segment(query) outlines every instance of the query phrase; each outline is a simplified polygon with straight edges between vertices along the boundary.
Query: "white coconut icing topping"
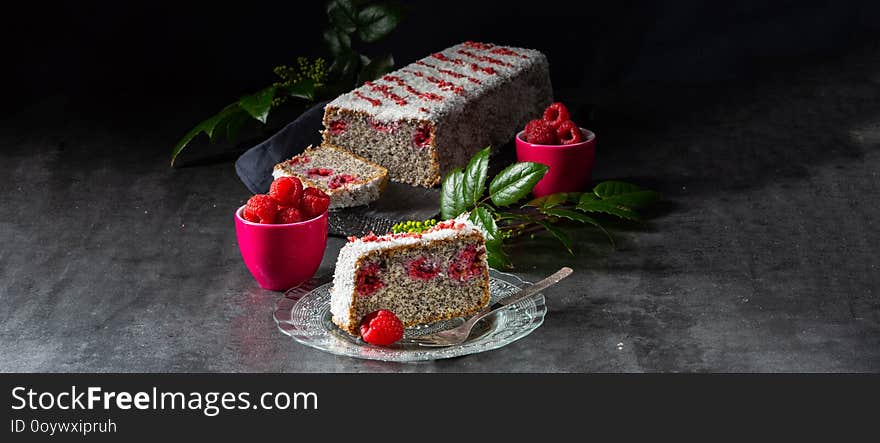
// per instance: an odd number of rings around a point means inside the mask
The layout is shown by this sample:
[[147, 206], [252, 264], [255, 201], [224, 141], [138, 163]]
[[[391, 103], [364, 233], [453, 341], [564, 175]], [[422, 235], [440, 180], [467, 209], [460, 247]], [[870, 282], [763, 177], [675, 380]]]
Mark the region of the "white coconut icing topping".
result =
[[359, 111], [372, 115], [376, 121], [389, 122], [404, 119], [426, 120], [436, 122], [443, 116], [460, 110], [470, 99], [484, 94], [536, 63], [546, 63], [546, 57], [537, 50], [509, 47], [485, 43], [465, 42], [430, 55], [340, 96], [326, 106]]

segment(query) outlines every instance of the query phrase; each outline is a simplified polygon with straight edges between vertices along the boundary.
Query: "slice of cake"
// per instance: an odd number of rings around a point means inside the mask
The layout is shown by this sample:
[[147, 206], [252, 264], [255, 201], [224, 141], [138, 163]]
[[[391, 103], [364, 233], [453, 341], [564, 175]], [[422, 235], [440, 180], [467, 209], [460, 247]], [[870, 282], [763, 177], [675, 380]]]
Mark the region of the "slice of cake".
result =
[[473, 42], [466, 42], [433, 54], [338, 97], [325, 107], [323, 140], [371, 160], [387, 168], [392, 180], [429, 187], [437, 184], [448, 171], [465, 165], [476, 151], [490, 145], [499, 146], [511, 140], [519, 129], [552, 102], [552, 92], [547, 58], [539, 51]]
[[422, 233], [391, 234], [380, 236], [372, 234], [359, 238], [351, 237], [338, 256], [331, 293], [331, 310], [333, 323], [353, 335], [358, 335], [358, 326], [365, 315], [377, 310], [385, 309], [393, 311], [406, 327], [475, 314], [489, 303], [489, 279], [484, 236], [481, 230], [467, 220], [456, 219], [442, 222]]
[[304, 152], [276, 165], [273, 171], [273, 177], [290, 176], [299, 178], [305, 187], [312, 186], [320, 189], [331, 197], [330, 208], [342, 208], [367, 204], [378, 199], [386, 187], [388, 174], [386, 169], [370, 161], [339, 148], [325, 144], [318, 147], [308, 147]]

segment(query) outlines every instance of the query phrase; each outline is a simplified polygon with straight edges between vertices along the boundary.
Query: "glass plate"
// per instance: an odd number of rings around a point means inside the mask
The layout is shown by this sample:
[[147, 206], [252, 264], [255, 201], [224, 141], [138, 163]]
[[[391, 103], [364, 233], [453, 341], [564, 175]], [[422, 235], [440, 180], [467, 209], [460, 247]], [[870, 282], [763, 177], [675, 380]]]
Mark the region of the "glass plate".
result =
[[[527, 335], [542, 324], [547, 310], [543, 294], [537, 294], [525, 300], [510, 306], [477, 323], [467, 341], [458, 345], [440, 348], [422, 347], [408, 339], [459, 326], [466, 318], [459, 318], [406, 328], [403, 340], [391, 346], [385, 347], [373, 346], [341, 330], [331, 322], [329, 289], [332, 283], [324, 279], [311, 281], [299, 287], [287, 291], [277, 304], [274, 317], [280, 330], [298, 342], [311, 347], [335, 354], [365, 359], [401, 362], [408, 362], [451, 358], [496, 349]], [[490, 305], [511, 296], [527, 283], [516, 276], [492, 269], [490, 273]]]

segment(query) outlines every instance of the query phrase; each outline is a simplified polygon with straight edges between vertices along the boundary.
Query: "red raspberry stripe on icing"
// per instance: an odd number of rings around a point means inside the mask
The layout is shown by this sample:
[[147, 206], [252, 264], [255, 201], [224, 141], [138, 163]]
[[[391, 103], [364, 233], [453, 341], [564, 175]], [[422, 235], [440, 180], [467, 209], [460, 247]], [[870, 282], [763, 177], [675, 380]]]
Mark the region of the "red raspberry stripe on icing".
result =
[[493, 64], [501, 65], [502, 66], [513, 67], [513, 65], [511, 64], [495, 58], [487, 56], [478, 55], [472, 52], [461, 49], [457, 49], [457, 53], [464, 55], [477, 60]]
[[481, 81], [475, 78], [462, 74], [452, 71], [441, 68], [421, 61], [417, 61], [416, 64], [429, 68], [433, 69], [438, 72], [448, 75], [455, 78], [464, 78], [472, 82], [472, 83], [481, 84]]
[[424, 78], [428, 81], [437, 85], [439, 89], [443, 90], [452, 91], [457, 94], [461, 95], [465, 95], [465, 91], [463, 87], [458, 86], [453, 83], [446, 81], [430, 75], [426, 76], [424, 73], [417, 71], [413, 71], [405, 70], [403, 71], [421, 78]]
[[525, 59], [529, 58], [527, 56], [523, 55], [504, 47], [498, 47], [491, 50], [490, 53], [495, 54], [510, 56], [519, 57]]
[[355, 91], [354, 94], [355, 96], [372, 104], [372, 106], [379, 106], [383, 103], [380, 100], [363, 95], [360, 91]]
[[393, 82], [406, 89], [410, 93], [419, 97], [425, 100], [442, 101], [443, 97], [439, 95], [432, 93], [419, 91], [408, 84], [403, 80], [399, 77], [390, 75], [382, 76], [382, 80]]
[[441, 53], [435, 53], [431, 55], [432, 57], [441, 61], [452, 63], [458, 65], [463, 65], [465, 62], [459, 59], [453, 59], [446, 56], [445, 54]]
[[462, 44], [467, 47], [479, 50], [486, 50], [490, 49], [494, 47], [494, 45], [486, 43], [470, 41], [467, 41]]
[[381, 93], [388, 98], [392, 100], [399, 105], [404, 106], [407, 104], [407, 101], [398, 95], [393, 92], [389, 86], [385, 85], [379, 85], [369, 81], [364, 84], [369, 87], [372, 91]]
[[491, 75], [496, 75], [497, 71], [490, 67], [486, 67], [479, 65], [475, 63], [468, 63], [460, 59], [452, 58], [448, 57], [441, 53], [435, 53], [431, 55], [434, 58], [447, 63], [451, 63], [457, 65], [465, 65], [469, 64], [472, 71], [479, 71]]

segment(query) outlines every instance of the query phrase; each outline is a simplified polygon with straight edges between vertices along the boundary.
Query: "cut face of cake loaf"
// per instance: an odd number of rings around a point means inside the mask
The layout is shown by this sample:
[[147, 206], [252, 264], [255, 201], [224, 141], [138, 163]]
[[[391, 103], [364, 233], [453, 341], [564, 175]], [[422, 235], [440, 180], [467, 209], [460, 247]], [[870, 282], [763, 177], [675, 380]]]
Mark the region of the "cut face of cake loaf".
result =
[[350, 238], [348, 243], [341, 249], [336, 265], [331, 293], [331, 311], [333, 323], [353, 335], [358, 335], [359, 324], [365, 315], [380, 309], [393, 311], [406, 327], [475, 314], [489, 303], [489, 280], [484, 236], [481, 230], [467, 220], [457, 219], [439, 223], [424, 233], [389, 234], [380, 237], [372, 234], [359, 238]]
[[533, 118], [537, 118], [553, 99], [547, 58], [539, 51], [472, 42], [466, 42], [433, 54], [338, 97], [325, 107], [323, 138], [325, 142], [341, 147], [386, 167], [394, 181], [429, 187], [437, 184], [448, 171], [465, 165], [474, 152], [487, 146], [499, 146], [511, 140], [517, 131]]
[[387, 170], [377, 164], [333, 146], [322, 145], [316, 148], [310, 146], [303, 153], [275, 166], [273, 172], [273, 178], [287, 176], [299, 178], [304, 185], [319, 188], [331, 197], [330, 209], [364, 205], [378, 199], [387, 185]]

